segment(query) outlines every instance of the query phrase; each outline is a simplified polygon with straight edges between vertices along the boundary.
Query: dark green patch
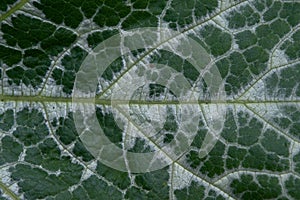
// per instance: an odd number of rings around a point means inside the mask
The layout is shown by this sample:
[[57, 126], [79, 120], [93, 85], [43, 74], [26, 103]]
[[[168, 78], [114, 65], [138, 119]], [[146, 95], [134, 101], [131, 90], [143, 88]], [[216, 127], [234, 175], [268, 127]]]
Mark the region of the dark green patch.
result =
[[91, 18], [96, 12], [98, 8], [99, 7], [103, 6], [103, 1], [87, 0], [83, 1], [70, 1], [70, 2], [75, 4], [78, 8], [79, 6], [81, 7], [80, 9], [83, 13], [86, 18]]
[[44, 66], [46, 67], [50, 65], [50, 60], [48, 56], [42, 51], [38, 49], [28, 49], [30, 50], [26, 50], [24, 56], [23, 63], [26, 67], [31, 68], [36, 68], [40, 66], [42, 67]]
[[[77, 164], [73, 164], [70, 157], [62, 156], [60, 150], [55, 142], [51, 139], [46, 139], [43, 143], [39, 144], [38, 147], [29, 148], [25, 157], [26, 161], [33, 164], [41, 165], [44, 168], [39, 168], [35, 167], [25, 164], [17, 164], [15, 167], [9, 168], [12, 173], [11, 177], [14, 181], [18, 181], [18, 185], [20, 189], [19, 193], [20, 192], [24, 192], [24, 197], [27, 199], [39, 199], [44, 198], [49, 196], [53, 196], [63, 192], [67, 192], [68, 188], [78, 183], [80, 180], [83, 168], [83, 167]], [[48, 174], [49, 170], [52, 173]], [[47, 172], [44, 169], [48, 170]]]
[[249, 66], [249, 65], [246, 61], [244, 56], [238, 52], [234, 52], [229, 55], [229, 57], [223, 59], [217, 62], [216, 64], [221, 74], [222, 78], [226, 80], [225, 86], [225, 90], [228, 95], [233, 95], [239, 92], [241, 88], [245, 86], [252, 80], [252, 76], [250, 72], [251, 68], [250, 68], [252, 65], [256, 67], [255, 70], [259, 70], [258, 66], [255, 66], [254, 63]]
[[238, 44], [240, 49], [242, 49], [242, 50], [254, 45], [257, 43], [257, 38], [255, 34], [248, 30], [244, 30], [246, 31], [241, 32], [236, 35], [237, 43]]
[[102, 79], [103, 78], [107, 80], [112, 81], [115, 77], [114, 75], [122, 70], [123, 66], [122, 58], [120, 57], [119, 57], [110, 64], [103, 73], [102, 75]]
[[106, 166], [99, 162], [97, 164], [96, 172], [97, 171], [99, 175], [103, 177], [109, 181], [113, 182], [114, 185], [121, 189], [125, 189], [129, 187], [131, 183], [130, 182], [129, 175], [128, 173], [119, 171]]
[[14, 114], [13, 110], [9, 109], [4, 112], [5, 113], [0, 114], [0, 128], [2, 131], [0, 132], [5, 131], [9, 131], [13, 125], [14, 123]]
[[113, 113], [109, 112], [110, 113], [103, 113], [102, 109], [101, 108], [97, 108], [96, 113], [97, 118], [100, 125], [101, 126], [104, 133], [108, 138], [111, 142], [115, 143], [118, 147], [122, 148], [121, 141], [122, 143], [122, 131], [115, 121]]
[[41, 165], [43, 161], [43, 159], [40, 149], [36, 147], [31, 147], [27, 149], [26, 150], [26, 155], [24, 159], [26, 162], [31, 163], [37, 165]]
[[65, 145], [69, 145], [73, 143], [74, 143], [73, 153], [78, 157], [85, 161], [85, 162], [90, 161], [94, 158], [87, 150], [80, 139], [76, 130], [72, 113], [69, 113], [67, 117], [65, 118], [61, 117], [58, 121], [59, 121], [59, 125], [55, 133], [57, 135], [58, 135], [60, 141]]
[[[287, 124], [285, 124], [289, 129], [288, 134], [290, 134], [297, 138], [300, 138], [299, 127], [300, 129], [300, 112], [298, 108], [293, 105], [286, 105], [279, 108], [282, 114], [282, 118], [281, 116], [274, 116], [272, 120], [273, 120], [278, 127], [282, 129], [283, 128], [280, 126], [278, 126], [284, 122]], [[288, 118], [288, 120], [285, 119]]]
[[133, 0], [131, 1], [133, 4], [133, 8], [138, 9], [148, 9], [151, 14], [156, 15], [160, 14], [165, 7], [167, 2], [167, 0]]
[[277, 2], [274, 2], [272, 6], [269, 8], [268, 9], [263, 15], [263, 19], [266, 21], [270, 21], [275, 18], [278, 17], [279, 14], [279, 10], [280, 11], [282, 7], [282, 3], [279, 1], [275, 1]]
[[68, 117], [69, 118], [60, 118], [59, 121], [59, 126], [56, 132], [56, 133], [59, 137], [60, 141], [62, 141], [65, 145], [69, 145], [70, 144], [76, 140], [78, 136], [77, 133], [73, 119], [72, 115], [70, 113]]
[[27, 108], [22, 109], [24, 110], [19, 111], [16, 115], [16, 120], [18, 125], [16, 129], [13, 131], [13, 135], [21, 141], [25, 146], [29, 146], [35, 144], [36, 144], [44, 139], [49, 133], [49, 132], [48, 128], [44, 122], [45, 120], [42, 113], [35, 109], [30, 110]]
[[295, 168], [294, 168], [296, 172], [300, 174], [300, 152], [298, 153], [293, 157], [293, 161], [295, 166]]
[[273, 33], [277, 34], [280, 37], [282, 37], [290, 31], [290, 25], [285, 21], [281, 19], [277, 19], [277, 20], [273, 22], [270, 25], [271, 30], [272, 28]]
[[200, 73], [193, 66], [193, 65], [186, 60], [182, 59], [181, 57], [176, 54], [164, 50], [160, 50], [159, 53], [160, 54], [156, 54], [152, 55], [151, 59], [151, 63], [154, 63], [166, 65], [170, 67], [179, 72], [182, 72], [185, 77], [192, 83], [194, 83], [197, 79]]
[[198, 126], [199, 127], [196, 135], [194, 138], [192, 143], [191, 146], [196, 147], [199, 149], [201, 148], [203, 142], [206, 135], [208, 131], [208, 130], [202, 119], [200, 119]]
[[88, 53], [79, 47], [77, 46], [73, 48], [72, 47], [70, 55], [66, 55], [62, 60], [61, 63], [63, 67], [64, 65], [64, 70], [58, 69], [60, 68], [55, 68], [53, 71], [52, 76], [56, 82], [57, 85], [63, 85], [63, 92], [68, 93], [66, 94], [71, 94], [74, 86], [74, 83], [76, 75], [81, 65], [81, 64], [87, 55], [87, 54]]
[[31, 85], [34, 87], [36, 87], [41, 84], [46, 73], [51, 63], [51, 62], [48, 56], [42, 51], [38, 49], [27, 49], [29, 50], [25, 50], [25, 52], [23, 56], [23, 63], [25, 67], [23, 68], [19, 66], [17, 66], [6, 71], [7, 76], [10, 78], [9, 83], [11, 84], [12, 82], [18, 85], [22, 82], [23, 83], [27, 86]]
[[149, 146], [145, 140], [137, 137], [136, 139], [135, 137], [134, 145], [129, 149], [128, 150], [129, 152], [140, 153], [144, 153], [153, 152], [153, 149]]
[[170, 8], [168, 9], [164, 18], [165, 21], [172, 23], [179, 25], [179, 27], [184, 27], [189, 25], [193, 23], [193, 19], [192, 15], [194, 15], [197, 22], [199, 20], [206, 15], [211, 13], [216, 10], [216, 9], [218, 5], [218, 1], [216, 0], [205, 0], [199, 1], [191, 0], [185, 1], [177, 0], [173, 0], [171, 4]]
[[94, 48], [103, 41], [109, 38], [114, 35], [118, 34], [118, 31], [114, 29], [115, 30], [106, 30], [102, 32], [96, 32], [92, 33], [89, 35], [88, 36], [87, 40], [89, 47]]
[[163, 143], [166, 144], [170, 143], [174, 138], [174, 135], [172, 134], [168, 134], [168, 133], [164, 135]]
[[42, 10], [46, 17], [48, 19], [59, 25], [63, 23], [63, 21], [66, 26], [68, 26], [72, 28], [77, 28], [80, 23], [83, 19], [83, 16], [79, 9], [71, 0], [59, 1], [45, 0], [41, 0], [39, 4], [38, 2], [33, 2], [33, 5], [39, 9]]
[[246, 17], [244, 16], [240, 13], [236, 11], [232, 13], [231, 13], [229, 17], [227, 19], [229, 23], [229, 28], [236, 28], [234, 29], [238, 28], [241, 28], [245, 26], [246, 24]]
[[263, 124], [256, 119], [254, 118], [250, 120], [249, 125], [239, 128], [238, 135], [238, 143], [244, 146], [249, 146], [254, 144], [258, 142], [258, 138], [261, 134], [262, 128], [263, 128]]
[[20, 85], [21, 82], [28, 83], [32, 82], [27, 78], [29, 77], [24, 77], [25, 71], [22, 67], [18, 66], [15, 67], [11, 69], [7, 70], [6, 69], [6, 73], [9, 78], [11, 78], [11, 80], [7, 81], [11, 84], [14, 83], [18, 85]]
[[73, 153], [79, 158], [83, 160], [85, 162], [86, 162], [90, 161], [94, 159], [93, 155], [88, 151], [84, 145], [81, 140], [77, 140], [75, 144], [73, 149]]
[[261, 1], [255, 1], [253, 2], [253, 6], [260, 12], [262, 12], [265, 8], [266, 7], [264, 3], [265, 0]]
[[169, 107], [167, 107], [167, 114], [166, 123], [165, 121], [163, 129], [170, 132], [176, 132], [178, 129], [178, 123], [177, 123], [175, 114], [173, 109]]
[[238, 10], [234, 10], [230, 12], [228, 16], [226, 18], [229, 24], [228, 23], [229, 28], [234, 29], [236, 29], [244, 27], [247, 25], [248, 26], [252, 26], [260, 22], [260, 15], [252, 9], [249, 5], [244, 5], [246, 6], [241, 6]]
[[256, 33], [259, 39], [258, 38], [258, 43], [260, 47], [271, 50], [279, 41], [280, 40], [279, 36], [275, 34], [272, 30], [269, 25], [262, 25], [256, 28]]
[[284, 184], [288, 194], [293, 198], [296, 199], [300, 199], [300, 189], [299, 191], [300, 185], [300, 179], [292, 176], [290, 176], [285, 182]]
[[138, 9], [146, 9], [149, 3], [149, 1], [143, 0], [134, 0], [130, 1], [133, 3], [133, 8]]
[[122, 193], [112, 186], [108, 184], [94, 175], [89, 178], [88, 179], [83, 181], [81, 186], [78, 187], [73, 193], [75, 199], [109, 199], [107, 198], [112, 199], [118, 200], [116, 199], [122, 199]]
[[183, 200], [196, 199], [204, 199], [205, 195], [205, 190], [204, 186], [200, 185], [194, 181], [193, 180], [189, 186], [179, 190], [175, 190], [174, 193], [177, 199]]
[[9, 6], [10, 6], [17, 2], [17, 0], [4, 0], [0, 1], [0, 11], [7, 11]]
[[287, 159], [282, 158], [278, 155], [274, 153], [267, 153], [258, 145], [254, 145], [256, 146], [252, 146], [249, 150], [249, 152], [247, 155], [244, 159], [242, 166], [246, 168], [250, 168], [255, 169], [262, 170], [264, 169], [272, 171], [284, 171], [289, 169], [289, 160]]
[[149, 97], [152, 98], [158, 97], [164, 94], [167, 88], [164, 86], [157, 84], [149, 84]]
[[164, 168], [159, 170], [142, 174], [136, 175], [135, 180], [136, 185], [142, 188], [148, 192], [144, 195], [149, 199], [169, 199], [169, 191], [170, 189], [168, 184], [169, 178], [168, 168]]
[[221, 135], [226, 141], [231, 142], [237, 142], [237, 126], [235, 122], [233, 112], [227, 112], [226, 117], [226, 121], [224, 123], [224, 127], [221, 133]]
[[295, 59], [300, 58], [300, 32], [298, 29], [292, 36], [292, 42], [291, 40], [287, 40], [282, 46], [282, 47], [280, 48], [284, 50], [286, 55], [291, 59]]
[[[267, 92], [269, 96], [276, 97], [274, 96], [287, 97], [295, 96], [299, 97], [300, 95], [300, 88], [297, 83], [299, 82], [300, 70], [299, 65], [295, 65], [290, 67], [282, 69], [281, 71], [277, 71], [270, 74], [265, 80], [266, 88], [266, 92]], [[295, 132], [294, 131], [295, 135], [300, 135]], [[285, 127], [285, 124], [282, 124], [283, 127]]]
[[133, 187], [129, 188], [127, 191], [126, 189], [125, 199], [128, 200], [136, 199], [141, 200], [146, 200], [148, 199], [147, 196], [146, 192], [135, 187]]
[[46, 39], [41, 42], [41, 47], [49, 54], [53, 56], [55, 56], [59, 54], [61, 52], [67, 47], [68, 47], [75, 41], [77, 36], [71, 31], [64, 28], [58, 28], [54, 33], [53, 35]]
[[263, 135], [264, 135], [264, 137], [261, 141], [261, 143], [267, 151], [275, 153], [277, 155], [288, 157], [289, 153], [289, 149], [290, 143], [287, 139], [282, 136], [278, 136], [278, 135], [275, 131], [271, 130], [268, 129]]
[[0, 165], [7, 164], [9, 163], [18, 161], [20, 155], [23, 150], [22, 145], [15, 141], [14, 140], [12, 137], [8, 136], [4, 136], [1, 140], [0, 145]]
[[22, 58], [22, 53], [20, 51], [10, 48], [0, 45], [0, 59], [1, 61], [9, 66], [11, 66], [20, 62]]
[[[109, 1], [106, 1], [104, 5], [100, 7], [96, 15], [93, 19], [94, 22], [101, 27], [108, 26], [116, 26], [121, 20], [121, 19], [126, 17], [130, 12], [131, 11], [129, 6], [126, 5], [124, 1], [120, 0], [112, 2]], [[110, 5], [105, 5], [108, 4]]]
[[[36, 89], [42, 82], [49, 67], [51, 62], [50, 59], [49, 54], [54, 56], [63, 51], [65, 47], [69, 47], [76, 39], [76, 35], [72, 32], [63, 28], [58, 28], [56, 31], [56, 27], [49, 23], [43, 22], [40, 20], [26, 16], [21, 14], [11, 18], [11, 25], [3, 23], [1, 29], [3, 33], [3, 37], [10, 46], [18, 46], [22, 48], [26, 48], [31, 47], [31, 49], [25, 49], [23, 56], [23, 62], [24, 66], [16, 66], [7, 70], [6, 73], [9, 78], [8, 83], [10, 84], [14, 83], [19, 86], [21, 82], [28, 86], [30, 85]], [[1, 46], [0, 47], [0, 59], [9, 66], [20, 62], [22, 54], [16, 50]], [[34, 45], [41, 45], [42, 50], [35, 48]]]
[[235, 179], [231, 182], [230, 186], [232, 189], [232, 191], [238, 199], [252, 200], [253, 199], [261, 200], [268, 199], [274, 199], [278, 197], [282, 194], [282, 190], [279, 181], [277, 177], [273, 177], [265, 175], [258, 175], [256, 179], [257, 183], [254, 179], [252, 175], [241, 175], [240, 179]]
[[233, 169], [240, 168], [243, 160], [247, 153], [247, 150], [242, 148], [239, 148], [234, 146], [230, 146], [228, 149], [228, 155], [226, 159], [226, 168], [230, 170], [231, 169]]
[[247, 62], [250, 62], [248, 66], [249, 66], [249, 70], [255, 75], [259, 75], [261, 73], [265, 70], [267, 66], [267, 62], [269, 58], [269, 54], [264, 50], [263, 51], [262, 47], [256, 46], [249, 49], [248, 49], [244, 52], [244, 56]]
[[158, 18], [150, 13], [146, 11], [133, 11], [126, 19], [122, 24], [122, 28], [125, 29], [129, 29], [145, 27], [157, 27], [158, 25]]
[[3, 39], [5, 39], [8, 45], [13, 46], [19, 45], [22, 48], [26, 48], [31, 47], [37, 44], [41, 41], [51, 36], [55, 30], [56, 27], [49, 23], [44, 22], [40, 20], [33, 18], [31, 18], [22, 14], [20, 14], [15, 17], [12, 17], [11, 22], [12, 22], [12, 26], [8, 25], [9, 24], [2, 23], [1, 28], [2, 33], [3, 31]]
[[202, 160], [199, 157], [199, 153], [196, 151], [193, 150], [189, 152], [186, 156], [188, 162], [190, 167], [194, 168], [194, 169], [198, 167], [200, 164]]
[[300, 11], [299, 13], [300, 8], [300, 4], [299, 2], [295, 2], [291, 3], [291, 2], [288, 3], [289, 2], [285, 3], [284, 2], [282, 10], [280, 12], [280, 17], [283, 18], [287, 19], [287, 22], [292, 26], [296, 26], [300, 21]]
[[179, 190], [180, 189], [178, 189], [174, 191], [175, 197], [179, 200], [188, 200], [195, 199], [212, 200], [224, 200], [225, 198], [220, 195], [219, 195], [213, 190], [206, 191], [205, 187], [202, 185], [194, 181], [192, 181], [189, 186]]
[[223, 31], [222, 30], [211, 25], [209, 25], [203, 28], [200, 33], [204, 39], [204, 40], [206, 44], [210, 49], [211, 53], [215, 56], [219, 56], [222, 55], [228, 51], [231, 47], [232, 39], [230, 34]]
[[225, 165], [223, 157], [225, 152], [225, 145], [222, 143], [218, 141], [214, 147], [205, 158], [202, 159], [203, 164], [200, 168], [200, 172], [205, 175], [206, 175], [211, 178], [222, 174], [225, 170]]
[[257, 62], [259, 63], [263, 63], [267, 61], [268, 59], [268, 54], [264, 51], [262, 47], [258, 46], [255, 46], [251, 48], [246, 50], [244, 53], [244, 55], [246, 59], [247, 62], [253, 63]]

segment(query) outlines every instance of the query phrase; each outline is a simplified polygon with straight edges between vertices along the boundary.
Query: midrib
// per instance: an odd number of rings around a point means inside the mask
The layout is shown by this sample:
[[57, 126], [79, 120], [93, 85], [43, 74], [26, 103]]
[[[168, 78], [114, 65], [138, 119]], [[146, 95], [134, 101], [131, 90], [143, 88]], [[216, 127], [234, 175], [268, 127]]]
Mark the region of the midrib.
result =
[[[196, 101], [196, 100], [187, 101], [167, 100], [131, 100], [129, 104], [135, 105], [133, 104], [140, 105], [163, 105], [176, 104], [174, 105], [183, 104], [201, 104], [205, 105], [210, 104], [230, 105], [231, 104], [279, 104], [296, 103], [300, 103], [300, 99], [295, 100], [200, 100]], [[84, 103], [91, 104], [91, 103], [99, 105], [111, 105], [112, 101], [109, 99], [99, 99], [95, 100], [92, 98], [85, 98], [77, 99], [73, 101], [72, 97], [62, 97], [40, 96], [20, 96], [4, 95], [0, 95], [0, 102], [35, 102], [64, 103]], [[115, 104], [122, 105], [128, 104], [128, 100], [114, 100], [113, 103]]]

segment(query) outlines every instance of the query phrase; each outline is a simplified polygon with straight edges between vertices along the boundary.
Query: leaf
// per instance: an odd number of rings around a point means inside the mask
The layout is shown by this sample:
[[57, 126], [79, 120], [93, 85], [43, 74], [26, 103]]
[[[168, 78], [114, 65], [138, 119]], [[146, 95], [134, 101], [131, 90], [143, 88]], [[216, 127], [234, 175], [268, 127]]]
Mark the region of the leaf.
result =
[[[300, 199], [300, 101], [300, 11], [300, 2], [280, 0], [195, 0], [181, 1], [149, 0], [113, 1], [91, 0], [80, 1], [26, 0], [2, 0], [0, 4], [0, 79], [0, 199], [215, 199]], [[225, 98], [220, 101], [211, 101], [214, 80], [210, 83], [191, 63], [188, 55], [179, 55], [159, 47], [152, 49], [148, 45], [115, 59], [104, 72], [97, 87], [95, 115], [109, 141], [125, 152], [144, 154], [163, 150], [165, 145], [180, 144], [186, 141], [175, 134], [182, 128], [179, 98], [177, 94], [169, 88], [156, 83], [141, 86], [133, 93], [129, 102], [117, 101], [112, 105], [111, 100], [117, 88], [131, 88], [136, 74], [141, 74], [152, 80], [171, 80], [173, 75], [156, 66], [168, 65], [177, 76], [177, 88], [185, 81], [200, 94], [198, 100], [189, 104], [199, 107], [194, 116], [186, 114], [186, 120], [197, 121], [196, 126], [184, 127], [195, 134], [190, 146], [177, 160], [165, 155], [171, 161], [170, 165], [158, 170], [141, 173], [118, 171], [101, 162], [87, 146], [76, 126], [72, 101], [76, 76], [89, 53], [102, 42], [117, 34], [124, 34], [132, 28], [157, 27], [168, 28], [194, 40], [209, 53], [212, 65], [216, 66], [224, 84]], [[224, 122], [219, 127], [216, 119], [222, 118], [215, 110], [225, 108]], [[156, 134], [149, 136], [152, 123], [160, 127]], [[179, 35], [167, 35], [167, 40], [180, 41]], [[208, 138], [213, 138], [213, 146], [206, 145]]]

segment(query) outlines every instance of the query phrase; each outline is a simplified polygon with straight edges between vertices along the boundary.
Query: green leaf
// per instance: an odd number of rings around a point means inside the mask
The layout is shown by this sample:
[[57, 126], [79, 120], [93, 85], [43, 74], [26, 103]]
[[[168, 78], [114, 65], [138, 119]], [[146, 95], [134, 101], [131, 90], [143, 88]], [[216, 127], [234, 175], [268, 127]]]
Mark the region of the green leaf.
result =
[[[114, 1], [94, 0], [66, 0], [62, 1], [44, 0], [0, 0], [0, 195], [0, 199], [158, 199], [207, 199], [300, 199], [300, 11], [300, 2], [280, 0], [172, 0], [118, 0]], [[158, 150], [162, 152], [167, 145], [184, 146], [184, 138], [178, 139], [177, 131], [192, 129], [195, 135], [188, 149], [176, 159], [166, 153], [160, 155], [171, 160], [170, 165], [158, 170], [135, 174], [127, 165], [127, 171], [119, 171], [102, 162], [87, 146], [77, 126], [72, 101], [77, 73], [87, 57], [99, 44], [117, 34], [121, 34], [123, 40], [131, 28], [161, 27], [176, 31], [178, 35], [162, 35], [166, 40], [154, 48], [147, 46], [116, 58], [103, 73], [97, 85], [95, 105], [95, 116], [108, 140], [124, 152], [125, 159], [130, 165], [127, 153], [152, 153]], [[210, 70], [215, 64], [224, 83], [225, 99], [210, 102], [212, 85], [219, 80], [214, 79], [208, 84], [204, 75], [195, 68], [189, 58], [199, 54], [180, 55], [159, 46], [172, 41], [171, 50], [183, 38], [191, 38], [207, 51], [211, 60], [205, 69]], [[183, 77], [199, 95], [199, 99], [186, 104], [200, 107], [194, 116], [186, 116], [186, 121], [197, 121], [195, 127], [183, 127], [181, 119], [181, 99], [171, 88], [181, 87]], [[133, 73], [154, 81], [138, 87], [129, 101], [121, 100], [111, 101], [116, 88], [130, 88], [136, 85]], [[214, 114], [216, 106], [227, 111], [218, 134], [212, 125], [215, 118], [223, 118]], [[147, 124], [161, 125], [155, 133], [149, 137]], [[166, 87], [156, 82], [175, 79], [177, 84]], [[205, 148], [206, 138], [211, 136], [216, 139], [214, 144]], [[171, 68], [172, 73], [157, 66], [167, 66]], [[184, 48], [192, 49], [192, 45]]]

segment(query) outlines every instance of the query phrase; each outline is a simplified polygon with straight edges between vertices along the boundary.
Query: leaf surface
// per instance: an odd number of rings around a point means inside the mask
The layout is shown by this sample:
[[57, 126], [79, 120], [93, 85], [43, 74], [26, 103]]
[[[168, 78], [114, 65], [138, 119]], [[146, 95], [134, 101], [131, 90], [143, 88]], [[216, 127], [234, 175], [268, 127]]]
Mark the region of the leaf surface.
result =
[[[300, 2], [280, 0], [186, 0], [149, 0], [113, 1], [91, 0], [78, 1], [28, 0], [5, 0], [0, 2], [0, 146], [0, 199], [187, 199], [300, 199], [300, 84]], [[174, 93], [161, 85], [153, 84], [140, 88], [134, 93], [132, 102], [127, 106], [120, 101], [119, 110], [112, 106], [109, 99], [115, 87], [122, 83], [132, 84], [126, 78], [130, 78], [134, 70], [145, 70], [152, 79], [169, 79], [167, 75], [146, 67], [148, 63], [167, 65], [184, 77], [201, 95], [196, 103], [200, 108], [196, 135], [189, 149], [181, 157], [162, 169], [140, 174], [115, 170], [102, 163], [86, 148], [75, 127], [72, 105], [72, 96], [76, 74], [87, 55], [99, 44], [114, 35], [136, 27], [167, 27], [195, 40], [209, 53], [213, 63], [219, 71], [224, 83], [226, 98], [224, 102], [207, 101], [209, 86], [198, 71], [185, 59], [173, 53], [158, 48], [152, 51], [147, 47], [131, 52], [130, 57], [135, 60], [131, 66], [128, 57], [119, 57], [105, 70], [98, 85], [96, 105], [96, 116], [107, 138], [121, 149], [125, 146], [129, 152], [141, 153], [152, 152], [172, 142], [177, 137], [173, 134], [181, 128], [178, 112], [180, 106]], [[132, 119], [120, 111], [125, 109], [156, 116], [159, 122], [159, 110], [165, 110], [166, 120], [159, 133], [151, 138], [126, 138], [134, 132], [146, 132], [135, 125], [148, 120], [147, 116], [137, 115]], [[226, 110], [226, 116], [216, 143], [204, 157], [200, 154], [207, 135], [211, 132], [210, 122], [214, 106], [223, 106]]]

